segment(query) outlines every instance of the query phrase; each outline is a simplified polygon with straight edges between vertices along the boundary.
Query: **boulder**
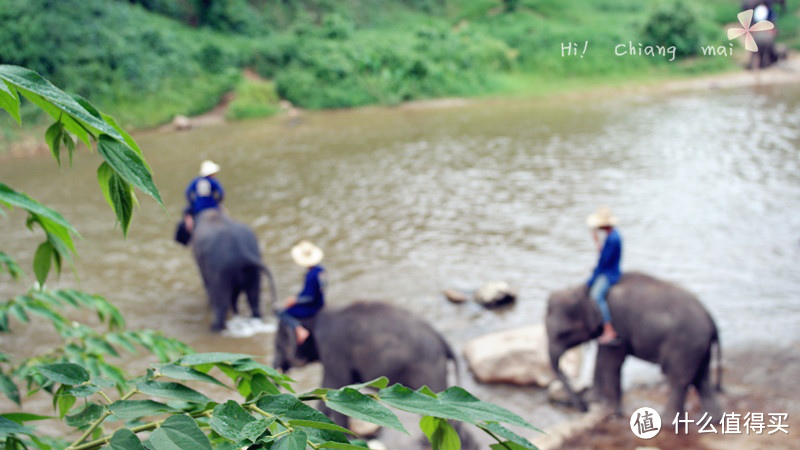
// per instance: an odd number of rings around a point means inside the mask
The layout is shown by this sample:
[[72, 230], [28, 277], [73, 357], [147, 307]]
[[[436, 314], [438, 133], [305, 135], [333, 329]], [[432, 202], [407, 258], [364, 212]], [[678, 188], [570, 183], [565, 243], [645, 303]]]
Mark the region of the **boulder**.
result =
[[172, 124], [175, 129], [179, 131], [188, 130], [192, 128], [192, 124], [191, 119], [186, 116], [182, 115], [178, 115], [173, 118]]
[[453, 289], [445, 289], [443, 292], [444, 296], [451, 302], [461, 304], [459, 303], [464, 303], [469, 299], [466, 295], [461, 292], [457, 291]]
[[[472, 372], [477, 380], [484, 383], [508, 383], [516, 385], [546, 387], [556, 378], [550, 366], [545, 328], [542, 323], [489, 334], [470, 340], [465, 347], [464, 355]], [[560, 365], [567, 376], [575, 379], [579, 374], [582, 357], [580, 347], [568, 351], [562, 357]]]
[[516, 291], [510, 287], [508, 283], [504, 281], [493, 281], [485, 284], [478, 289], [475, 294], [475, 301], [487, 308], [492, 308], [506, 305], [514, 303], [517, 297]]

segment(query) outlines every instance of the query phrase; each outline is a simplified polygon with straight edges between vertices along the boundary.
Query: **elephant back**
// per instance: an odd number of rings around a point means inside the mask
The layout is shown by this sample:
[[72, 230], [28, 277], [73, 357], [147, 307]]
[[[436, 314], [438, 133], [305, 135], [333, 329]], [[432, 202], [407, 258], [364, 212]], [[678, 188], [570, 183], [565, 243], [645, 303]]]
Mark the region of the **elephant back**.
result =
[[232, 219], [218, 210], [207, 210], [198, 215], [196, 229], [192, 241], [193, 252], [198, 260], [214, 261], [215, 266], [232, 270], [238, 270], [246, 266], [261, 266], [262, 264], [256, 236], [249, 227]]

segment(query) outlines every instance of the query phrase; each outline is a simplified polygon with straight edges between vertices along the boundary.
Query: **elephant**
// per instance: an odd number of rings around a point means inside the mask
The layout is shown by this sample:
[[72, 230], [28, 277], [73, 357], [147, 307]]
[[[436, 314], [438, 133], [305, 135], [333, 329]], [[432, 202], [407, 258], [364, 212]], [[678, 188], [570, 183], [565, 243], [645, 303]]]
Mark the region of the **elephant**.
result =
[[[716, 391], [721, 391], [721, 351], [717, 327], [710, 314], [693, 294], [681, 287], [639, 272], [626, 272], [610, 290], [607, 297], [613, 324], [619, 336], [618, 342], [613, 345], [599, 345], [595, 368], [593, 393], [612, 408], [618, 415], [621, 411], [621, 366], [628, 355], [659, 364], [668, 381], [670, 392], [664, 415], [669, 420], [684, 410], [685, 397], [691, 384], [696, 387], [704, 410], [713, 417], [720, 418], [720, 410], [716, 398]], [[589, 289], [585, 283], [579, 286], [552, 293], [548, 300], [546, 319], [549, 356], [553, 370], [564, 385], [573, 406], [586, 411], [586, 402], [574, 392], [565, 375], [559, 368], [559, 359], [566, 350], [599, 336], [602, 329], [602, 317], [596, 302], [589, 297]], [[716, 344], [718, 370], [716, 387], [712, 386], [710, 369], [712, 348]]]
[[[458, 373], [457, 360], [451, 348], [444, 338], [427, 323], [404, 309], [381, 302], [358, 301], [344, 308], [332, 310], [324, 308], [316, 316], [301, 321], [311, 332], [310, 337], [298, 347], [293, 328], [281, 320], [275, 339], [275, 354], [273, 367], [286, 372], [292, 367], [300, 367], [312, 362], [321, 361], [324, 371], [322, 388], [339, 388], [350, 384], [366, 382], [382, 376], [387, 377], [391, 383], [399, 383], [415, 390], [425, 386], [437, 393], [447, 388], [447, 361], [452, 360]], [[321, 409], [340, 426], [347, 426], [347, 417], [322, 405]], [[476, 448], [472, 437], [462, 430], [459, 422], [455, 426], [462, 442], [462, 448]]]
[[238, 311], [237, 302], [240, 293], [245, 292], [253, 318], [261, 317], [260, 302], [261, 272], [265, 274], [269, 281], [273, 306], [277, 297], [275, 284], [271, 273], [267, 266], [263, 264], [255, 235], [249, 227], [233, 220], [218, 209], [208, 209], [201, 212], [196, 218], [190, 244], [207, 293], [208, 299], [214, 313], [214, 317], [211, 329], [216, 332], [224, 329], [229, 307], [235, 315]]

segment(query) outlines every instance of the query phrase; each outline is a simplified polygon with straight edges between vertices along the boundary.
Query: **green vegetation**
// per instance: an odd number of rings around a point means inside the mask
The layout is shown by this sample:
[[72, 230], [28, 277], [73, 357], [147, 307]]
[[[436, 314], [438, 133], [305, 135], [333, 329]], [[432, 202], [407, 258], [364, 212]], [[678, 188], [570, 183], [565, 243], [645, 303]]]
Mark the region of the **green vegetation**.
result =
[[[729, 0], [644, 2], [636, 0], [504, 0], [224, 0], [114, 0], [0, 0], [0, 63], [25, 65], [82, 96], [90, 97], [129, 126], [147, 127], [168, 121], [177, 114], [192, 115], [211, 109], [225, 93], [238, 88], [243, 96], [254, 94], [252, 83], [240, 81], [242, 69], [250, 69], [273, 82], [279, 96], [302, 108], [336, 108], [375, 104], [394, 104], [408, 100], [447, 96], [471, 96], [493, 94], [537, 94], [568, 86], [595, 85], [627, 79], [644, 80], [737, 68], [737, 58], [703, 57], [698, 51], [700, 45], [728, 45], [724, 26], [735, 22], [740, 2]], [[677, 61], [662, 57], [614, 55], [616, 44], [676, 45]], [[800, 17], [796, 14], [800, 0], [789, 0], [787, 11], [780, 14], [781, 40], [800, 48]], [[252, 97], [231, 118], [274, 113], [274, 107], [256, 107]], [[575, 43], [580, 56], [562, 57], [562, 44]]]
[[273, 115], [280, 111], [279, 100], [280, 100], [273, 82], [255, 79], [244, 79], [236, 86], [234, 100], [230, 103], [225, 116], [231, 119], [242, 119], [258, 117], [265, 117]]
[[[25, 326], [34, 317], [50, 322], [62, 341], [59, 345], [39, 355], [14, 356], [9, 349], [0, 349], [0, 394], [21, 406], [23, 396], [19, 385], [27, 386], [27, 397], [43, 391], [51, 395], [56, 417], [18, 412], [0, 414], [0, 445], [7, 450], [25, 448], [84, 450], [102, 448], [137, 450], [265, 448], [280, 449], [330, 448], [364, 449], [363, 441], [348, 441], [351, 433], [305, 403], [320, 400], [330, 408], [346, 415], [404, 432], [408, 432], [390, 408], [421, 414], [420, 427], [435, 449], [456, 450], [461, 447], [459, 438], [448, 419], [473, 424], [498, 441], [491, 448], [512, 450], [534, 448], [529, 442], [505, 427], [503, 423], [536, 430], [519, 416], [490, 403], [483, 402], [457, 386], [436, 394], [425, 387], [415, 391], [381, 378], [359, 385], [295, 394], [291, 379], [248, 355], [224, 353], [195, 353], [186, 345], [152, 330], [127, 330], [119, 310], [104, 298], [75, 290], [48, 290], [45, 285], [53, 267], [59, 273], [63, 261], [70, 261], [75, 251], [72, 238], [78, 233], [59, 213], [0, 181], [0, 217], [6, 217], [6, 211], [16, 207], [27, 213], [27, 228], [39, 227], [46, 234], [32, 261], [37, 285], [26, 292], [0, 302], [0, 333], [10, 333], [12, 321]], [[97, 171], [98, 184], [126, 235], [132, 218], [134, 187], [162, 203], [150, 170], [133, 138], [112, 119], [81, 97], [66, 94], [33, 71], [18, 66], [0, 65], [0, 108], [21, 123], [20, 101], [23, 96], [56, 121], [46, 131], [46, 140], [59, 166], [64, 148], [71, 163], [79, 142], [98, 152], [103, 160]], [[132, 377], [110, 361], [122, 353], [134, 353], [142, 347], [160, 360], [140, 376]], [[67, 307], [97, 314], [103, 331], [69, 319], [60, 312]], [[12, 256], [0, 250], [0, 275], [19, 280], [25, 273]], [[59, 438], [39, 432], [32, 422], [56, 422], [73, 430]], [[205, 386], [238, 394], [239, 401], [215, 402], [203, 392]], [[377, 389], [377, 393], [361, 393], [365, 389]], [[262, 92], [264, 83], [253, 83]], [[194, 389], [185, 382], [203, 386]]]

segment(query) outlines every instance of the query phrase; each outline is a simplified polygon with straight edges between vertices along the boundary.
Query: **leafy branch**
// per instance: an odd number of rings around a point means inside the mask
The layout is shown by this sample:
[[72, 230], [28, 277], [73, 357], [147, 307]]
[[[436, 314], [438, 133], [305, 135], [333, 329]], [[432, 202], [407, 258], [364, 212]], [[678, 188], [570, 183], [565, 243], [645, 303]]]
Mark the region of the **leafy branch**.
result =
[[[189, 354], [169, 363], [156, 365], [125, 394], [115, 401], [102, 391], [107, 382], [93, 377], [79, 364], [63, 363], [39, 366], [39, 373], [50, 382], [60, 384], [59, 392], [83, 396], [86, 404], [75, 412], [72, 404], [56, 405], [67, 424], [83, 432], [67, 449], [82, 450], [99, 448], [105, 445], [119, 449], [150, 448], [157, 450], [172, 448], [258, 448], [271, 445], [275, 448], [363, 448], [349, 441], [352, 432], [337, 425], [305, 402], [321, 400], [330, 408], [352, 417], [403, 432], [408, 432], [390, 408], [423, 415], [420, 425], [436, 448], [459, 448], [458, 436], [447, 420], [456, 420], [472, 424], [490, 433], [498, 442], [499, 448], [534, 448], [527, 440], [507, 429], [503, 423], [536, 430], [520, 417], [498, 406], [481, 401], [459, 387], [452, 387], [438, 394], [425, 387], [415, 391], [397, 384], [390, 386], [385, 376], [367, 383], [335, 389], [318, 389], [304, 394], [282, 393], [280, 387], [291, 389], [291, 379], [247, 355], [224, 353]], [[240, 401], [216, 402], [184, 382], [206, 383], [236, 391], [243, 397]], [[124, 427], [89, 440], [111, 417], [126, 421]], [[33, 435], [30, 430], [5, 430], [0, 421], [0, 434], [5, 431], [24, 443]], [[227, 377], [232, 386], [223, 383], [211, 371]], [[143, 441], [139, 434], [149, 431], [153, 432]], [[364, 388], [378, 391], [364, 393]]]

